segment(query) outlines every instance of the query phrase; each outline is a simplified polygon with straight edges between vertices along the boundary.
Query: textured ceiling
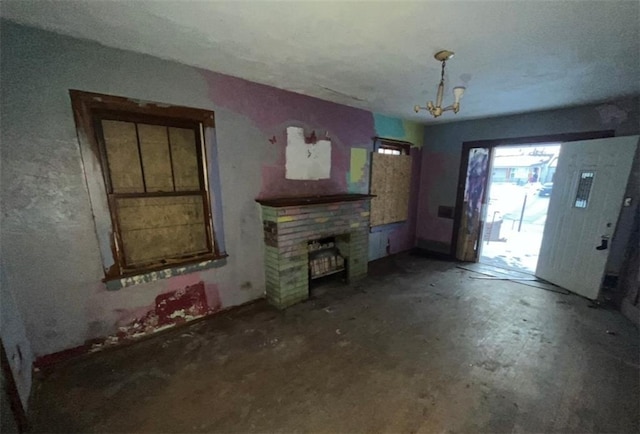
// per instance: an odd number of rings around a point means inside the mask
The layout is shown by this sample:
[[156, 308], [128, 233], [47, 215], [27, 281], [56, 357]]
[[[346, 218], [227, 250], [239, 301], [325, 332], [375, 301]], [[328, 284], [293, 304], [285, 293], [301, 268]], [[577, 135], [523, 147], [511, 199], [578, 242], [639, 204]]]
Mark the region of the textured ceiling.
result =
[[640, 1], [535, 1], [307, 2], [119, 1], [55, 1], [3, 0], [0, 15], [13, 21], [99, 42], [105, 45], [149, 54], [352, 106], [423, 122], [433, 122], [425, 111], [416, 116], [412, 107], [435, 97], [440, 65], [432, 57], [437, 50], [448, 49], [456, 52], [456, 57], [447, 63], [447, 89], [445, 105], [453, 98], [449, 90], [456, 85], [467, 86], [460, 114], [445, 113], [440, 120], [446, 121], [493, 116], [572, 106], [640, 93]]

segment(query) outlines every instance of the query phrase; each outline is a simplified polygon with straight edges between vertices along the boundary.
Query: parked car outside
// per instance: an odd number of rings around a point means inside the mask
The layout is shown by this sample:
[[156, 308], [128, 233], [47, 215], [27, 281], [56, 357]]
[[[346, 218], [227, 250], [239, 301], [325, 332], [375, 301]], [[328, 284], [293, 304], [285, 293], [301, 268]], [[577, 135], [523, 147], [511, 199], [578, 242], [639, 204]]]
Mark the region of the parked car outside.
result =
[[539, 192], [543, 187], [542, 183], [536, 182], [534, 183], [528, 183], [523, 187], [526, 192], [527, 195], [537, 195]]
[[539, 191], [539, 196], [544, 197], [550, 196], [552, 191], [553, 186], [553, 182], [550, 182], [542, 184], [542, 188]]

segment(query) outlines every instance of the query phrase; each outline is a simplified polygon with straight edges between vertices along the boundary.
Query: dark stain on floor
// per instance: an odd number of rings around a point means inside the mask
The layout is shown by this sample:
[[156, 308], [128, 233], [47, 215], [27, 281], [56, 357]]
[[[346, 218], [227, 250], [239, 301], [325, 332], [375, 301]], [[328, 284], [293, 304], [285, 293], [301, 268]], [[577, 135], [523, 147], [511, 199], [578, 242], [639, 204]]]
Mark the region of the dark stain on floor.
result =
[[580, 297], [553, 293], [507, 281], [470, 279], [475, 273], [456, 268], [454, 264], [400, 254], [371, 264], [369, 278], [347, 286], [333, 281], [315, 292], [311, 300], [280, 312], [260, 301], [128, 346], [57, 365], [38, 379], [31, 408], [32, 432], [495, 432], [637, 432], [639, 428], [639, 331], [616, 311], [588, 308], [588, 302]]

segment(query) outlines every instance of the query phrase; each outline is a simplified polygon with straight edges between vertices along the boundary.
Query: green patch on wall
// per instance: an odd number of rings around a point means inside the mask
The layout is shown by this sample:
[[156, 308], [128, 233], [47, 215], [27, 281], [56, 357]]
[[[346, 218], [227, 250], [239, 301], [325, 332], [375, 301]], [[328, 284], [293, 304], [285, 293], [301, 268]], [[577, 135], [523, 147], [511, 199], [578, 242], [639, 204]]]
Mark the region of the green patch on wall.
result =
[[405, 136], [404, 140], [409, 142], [413, 145], [418, 147], [422, 147], [424, 142], [424, 126], [421, 124], [415, 122], [403, 120]]
[[391, 139], [401, 140], [409, 142], [414, 146], [421, 147], [423, 144], [424, 126], [418, 123], [391, 117], [379, 114], [374, 114], [374, 121], [376, 134], [380, 137]]
[[402, 120], [397, 118], [394, 118], [379, 114], [374, 114], [374, 123], [376, 134], [381, 137], [400, 140], [404, 140], [405, 136], [404, 124]]
[[365, 167], [367, 163], [368, 157], [368, 153], [367, 149], [361, 148], [351, 148], [350, 167], [350, 176], [349, 183], [357, 183], [362, 181], [365, 175]]

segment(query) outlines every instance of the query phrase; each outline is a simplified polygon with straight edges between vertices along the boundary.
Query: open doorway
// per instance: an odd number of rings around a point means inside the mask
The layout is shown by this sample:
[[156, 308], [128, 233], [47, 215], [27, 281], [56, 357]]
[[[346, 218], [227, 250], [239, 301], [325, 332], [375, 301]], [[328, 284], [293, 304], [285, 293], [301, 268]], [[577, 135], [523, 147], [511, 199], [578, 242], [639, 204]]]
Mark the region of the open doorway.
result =
[[[638, 157], [639, 136], [614, 137], [614, 131], [603, 131], [463, 142], [452, 242], [452, 255], [461, 262], [479, 263], [462, 266], [490, 275], [487, 270], [493, 270], [503, 278], [513, 275], [519, 281], [533, 281], [537, 287], [542, 282], [556, 290], [555, 285], [593, 300], [599, 296], [610, 252], [615, 244], [621, 209], [631, 204], [631, 197], [624, 197], [633, 163]], [[556, 163], [548, 162], [548, 172], [527, 170], [526, 182], [511, 169], [508, 183], [506, 167], [503, 174], [503, 184], [516, 191], [519, 198], [502, 198], [512, 209], [497, 210], [495, 195], [490, 194], [490, 181], [498, 176], [494, 155], [502, 148], [532, 148], [561, 143], [562, 147]], [[499, 266], [514, 269], [528, 269], [528, 276], [520, 271], [501, 269], [489, 264], [481, 264], [481, 249], [488, 258], [487, 243], [490, 247], [494, 241], [505, 243], [512, 238], [518, 249], [527, 249], [529, 265], [509, 262], [505, 253]], [[535, 240], [516, 239], [528, 225], [538, 233]], [[548, 205], [537, 198], [546, 198], [549, 193]], [[516, 231], [515, 236], [507, 231]], [[526, 187], [526, 195], [521, 192]]]
[[483, 224], [482, 237], [479, 247], [479, 262], [486, 264], [531, 274], [535, 273], [542, 241], [551, 192], [553, 188], [553, 180], [560, 150], [560, 143], [530, 145], [500, 146], [493, 149], [489, 175], [486, 219]]
[[561, 134], [464, 142], [461, 157], [454, 222], [454, 231], [452, 239], [452, 256], [463, 262], [479, 262], [482, 243], [482, 231], [485, 221], [491, 221], [492, 216], [488, 215], [489, 181], [491, 170], [490, 164], [497, 149], [504, 147], [517, 147], [540, 146], [547, 144], [568, 143], [598, 139], [612, 138], [615, 133], [611, 130], [590, 132]]

